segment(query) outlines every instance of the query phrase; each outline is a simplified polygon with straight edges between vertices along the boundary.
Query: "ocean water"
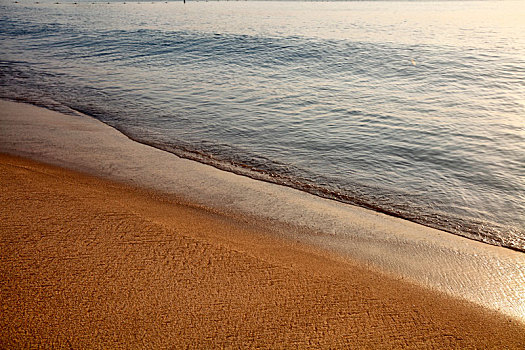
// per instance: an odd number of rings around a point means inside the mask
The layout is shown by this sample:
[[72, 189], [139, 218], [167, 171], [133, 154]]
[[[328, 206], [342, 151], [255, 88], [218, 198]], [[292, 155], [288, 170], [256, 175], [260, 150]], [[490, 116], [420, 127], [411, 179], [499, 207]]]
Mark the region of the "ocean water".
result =
[[307, 191], [316, 195], [369, 208], [477, 240], [525, 251], [525, 20], [525, 1], [439, 2], [278, 2], [227, 1], [215, 2], [82, 2], [15, 2], [2, 0], [0, 4], [0, 98], [19, 100], [65, 112], [74, 110], [86, 113], [114, 127], [137, 141], [233, 172]]

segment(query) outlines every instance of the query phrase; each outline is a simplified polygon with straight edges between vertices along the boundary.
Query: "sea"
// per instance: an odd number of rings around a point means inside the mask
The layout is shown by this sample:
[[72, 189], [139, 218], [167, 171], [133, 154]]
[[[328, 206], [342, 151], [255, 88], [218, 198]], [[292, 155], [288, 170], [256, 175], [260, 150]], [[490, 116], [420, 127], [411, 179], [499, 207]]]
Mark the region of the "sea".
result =
[[298, 189], [314, 195], [370, 209], [494, 245], [525, 252], [525, 1], [190, 1], [0, 1], [0, 98], [25, 102], [71, 114], [82, 112], [110, 125], [136, 141], [234, 173]]

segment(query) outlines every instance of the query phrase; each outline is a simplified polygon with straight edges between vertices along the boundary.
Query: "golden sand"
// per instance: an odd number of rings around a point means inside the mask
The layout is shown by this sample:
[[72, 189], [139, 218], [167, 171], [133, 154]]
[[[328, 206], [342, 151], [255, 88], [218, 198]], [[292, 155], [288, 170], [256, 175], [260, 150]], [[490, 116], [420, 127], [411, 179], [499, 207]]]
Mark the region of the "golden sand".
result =
[[353, 347], [386, 348], [414, 347], [457, 348], [523, 348], [525, 344], [525, 326], [498, 314], [366, 269], [305, 246], [267, 235], [262, 225], [221, 216], [200, 208], [178, 203], [175, 199], [12, 156], [0, 155], [0, 162], [1, 303], [0, 324], [0, 348], [155, 348], [184, 347], [199, 348], [222, 347], [306, 348]]

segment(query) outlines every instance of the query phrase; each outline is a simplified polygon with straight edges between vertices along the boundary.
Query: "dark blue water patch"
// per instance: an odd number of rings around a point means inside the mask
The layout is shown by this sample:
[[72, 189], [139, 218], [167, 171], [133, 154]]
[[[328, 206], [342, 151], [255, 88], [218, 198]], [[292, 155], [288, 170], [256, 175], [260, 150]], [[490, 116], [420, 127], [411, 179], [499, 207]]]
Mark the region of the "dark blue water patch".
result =
[[[17, 40], [30, 36], [37, 40], [41, 35], [48, 40], [32, 42], [32, 50], [55, 50], [54, 54], [57, 58], [74, 61], [81, 59], [88, 59], [99, 63], [128, 64], [149, 66], [162, 63], [166, 67], [197, 63], [205, 65], [219, 62], [224, 65], [243, 68], [249, 67], [270, 68], [277, 66], [281, 68], [294, 67], [296, 75], [328, 78], [330, 74], [339, 75], [348, 71], [352, 76], [369, 75], [385, 78], [396, 77], [400, 74], [418, 79], [421, 75], [409, 65], [398, 62], [409, 62], [412, 52], [424, 53], [428, 49], [422, 45], [401, 48], [388, 44], [372, 44], [359, 42], [336, 41], [307, 39], [300, 37], [272, 38], [256, 36], [189, 32], [185, 31], [164, 31], [140, 29], [133, 31], [116, 30], [108, 31], [94, 31], [88, 34], [77, 29], [53, 23], [33, 24], [26, 21], [17, 22], [7, 20], [0, 24], [5, 30], [1, 36]], [[429, 68], [432, 64], [427, 62]]]

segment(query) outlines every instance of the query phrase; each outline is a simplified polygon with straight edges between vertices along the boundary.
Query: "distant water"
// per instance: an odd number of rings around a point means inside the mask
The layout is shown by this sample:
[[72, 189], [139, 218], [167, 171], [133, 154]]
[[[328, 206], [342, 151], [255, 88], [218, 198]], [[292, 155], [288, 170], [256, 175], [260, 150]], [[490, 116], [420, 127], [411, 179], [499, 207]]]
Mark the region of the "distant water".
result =
[[362, 206], [486, 242], [525, 251], [525, 20], [525, 3], [520, 1], [448, 2], [219, 2], [92, 3], [14, 2], [0, 1], [0, 97], [19, 100], [63, 111], [76, 110], [94, 116], [138, 141], [233, 172], [294, 187], [325, 197]]

